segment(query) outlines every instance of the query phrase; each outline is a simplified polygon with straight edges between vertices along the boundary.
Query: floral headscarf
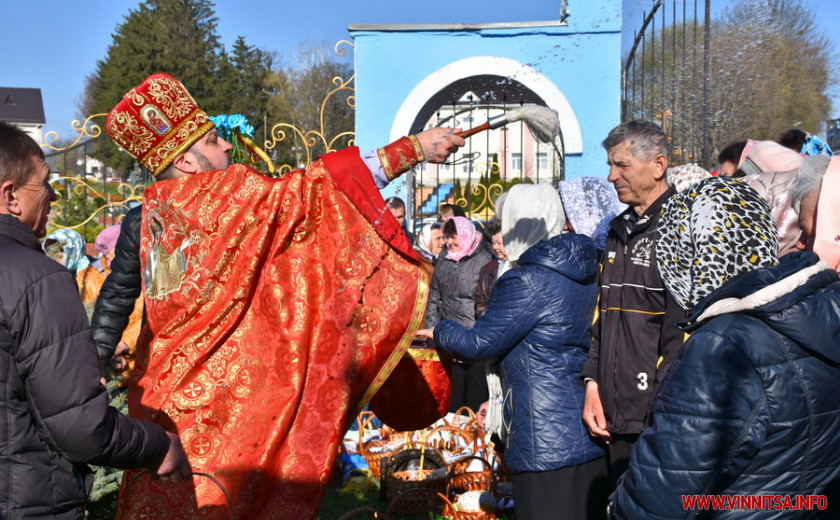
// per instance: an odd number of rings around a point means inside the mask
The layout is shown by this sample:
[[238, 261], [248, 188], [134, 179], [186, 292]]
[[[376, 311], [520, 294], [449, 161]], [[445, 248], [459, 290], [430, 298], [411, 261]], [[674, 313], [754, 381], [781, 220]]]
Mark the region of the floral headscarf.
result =
[[505, 270], [515, 265], [522, 254], [538, 242], [552, 238], [562, 233], [566, 220], [560, 196], [556, 189], [548, 184], [518, 184], [511, 188], [505, 200], [501, 216], [502, 239], [508, 259], [505, 265]]
[[810, 133], [806, 132], [806, 138], [801, 149], [800, 153], [807, 156], [822, 155], [833, 156], [833, 152], [828, 144], [817, 136]]
[[767, 204], [756, 191], [740, 180], [722, 177], [712, 177], [697, 184], [691, 189], [678, 193], [665, 203], [658, 225], [659, 238], [656, 247], [656, 258], [664, 284], [685, 310], [689, 310], [705, 297], [737, 275], [761, 267], [775, 265], [778, 259], [778, 244], [776, 230]]
[[62, 228], [54, 231], [45, 238], [44, 244], [50, 241], [55, 241], [55, 243], [45, 248], [45, 251], [49, 257], [61, 263], [70, 271], [75, 274], [86, 268], [90, 265], [90, 261], [85, 253], [86, 245], [84, 238], [77, 232], [71, 229]]
[[576, 232], [590, 237], [599, 249], [604, 249], [609, 228], [609, 221], [623, 211], [623, 205], [619, 202], [614, 188], [606, 179], [597, 177], [582, 177], [576, 179], [560, 181], [559, 186], [560, 194], [566, 217]]
[[446, 258], [457, 262], [473, 253], [482, 241], [482, 236], [480, 232], [476, 230], [475, 226], [469, 219], [462, 217], [451, 217], [454, 220], [459, 243], [459, 250], [455, 252], [448, 252]]

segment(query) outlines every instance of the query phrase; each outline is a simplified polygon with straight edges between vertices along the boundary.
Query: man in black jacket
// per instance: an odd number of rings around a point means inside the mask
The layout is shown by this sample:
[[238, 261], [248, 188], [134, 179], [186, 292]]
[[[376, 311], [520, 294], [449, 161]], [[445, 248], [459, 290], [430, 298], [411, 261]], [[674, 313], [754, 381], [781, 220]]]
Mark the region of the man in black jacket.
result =
[[612, 220], [604, 255], [597, 321], [593, 327], [593, 341], [581, 375], [586, 386], [583, 418], [591, 434], [607, 442], [611, 478], [614, 483], [626, 469], [633, 443], [649, 423], [648, 408], [656, 387], [682, 343], [683, 333], [673, 327], [686, 314], [664, 287], [655, 260], [656, 227], [662, 205], [675, 191], [667, 186], [665, 173], [668, 165], [666, 135], [657, 124], [644, 121], [629, 121], [613, 129], [602, 144], [607, 151], [610, 170], [608, 180], [614, 184], [619, 200], [631, 207]]
[[104, 281], [97, 299], [91, 321], [94, 341], [103, 363], [107, 368], [116, 351], [117, 358], [113, 368], [120, 369], [124, 368], [123, 356], [128, 350], [128, 346], [121, 342], [122, 335], [127, 326], [136, 301], [141, 296], [140, 249], [140, 230], [142, 215], [142, 206], [137, 206], [129, 211], [122, 221], [120, 234], [115, 249], [115, 255], [110, 265], [111, 271]]
[[101, 375], [86, 316], [72, 273], [44, 255], [38, 239], [45, 236], [50, 204], [57, 198], [49, 183], [49, 167], [38, 144], [19, 129], [0, 122], [0, 264], [0, 369], [4, 396], [0, 403], [0, 431], [4, 432], [0, 450], [0, 518], [82, 518], [86, 493], [85, 476], [91, 474], [85, 463], [126, 468], [149, 467], [156, 475], [179, 482], [191, 473], [178, 436], [164, 431], [160, 426], [126, 417], [108, 405], [107, 393], [99, 381]]

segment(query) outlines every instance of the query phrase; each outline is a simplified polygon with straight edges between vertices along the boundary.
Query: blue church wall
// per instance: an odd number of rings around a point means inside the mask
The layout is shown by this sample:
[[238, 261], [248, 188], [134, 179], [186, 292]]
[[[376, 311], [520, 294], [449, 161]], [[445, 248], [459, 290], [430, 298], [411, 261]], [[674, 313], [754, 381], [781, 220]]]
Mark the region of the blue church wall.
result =
[[[360, 149], [371, 149], [410, 132], [412, 107], [421, 105], [429, 98], [417, 99], [419, 89], [440, 84], [441, 72], [473, 67], [473, 73], [505, 75], [512, 67], [527, 71], [535, 83], [557, 92], [551, 99], [566, 107], [561, 112], [561, 123], [566, 143], [566, 179], [590, 175], [607, 176], [606, 155], [599, 143], [620, 120], [621, 74], [621, 0], [602, 0], [596, 8], [578, 6], [566, 21], [476, 25], [437, 25], [433, 26], [403, 25], [351, 25], [349, 29], [355, 43], [356, 135]], [[382, 192], [388, 196], [396, 190], [396, 181]], [[497, 70], [481, 70], [483, 64]]]

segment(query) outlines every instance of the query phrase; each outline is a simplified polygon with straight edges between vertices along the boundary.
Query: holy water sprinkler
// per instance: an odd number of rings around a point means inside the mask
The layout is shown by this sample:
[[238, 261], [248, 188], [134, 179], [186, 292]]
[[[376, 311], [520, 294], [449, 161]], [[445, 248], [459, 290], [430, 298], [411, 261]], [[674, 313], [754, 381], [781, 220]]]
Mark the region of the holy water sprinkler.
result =
[[484, 124], [458, 133], [461, 137], [466, 138], [483, 131], [498, 128], [517, 121], [524, 121], [538, 140], [545, 143], [551, 143], [559, 135], [560, 125], [557, 111], [547, 107], [533, 104], [526, 104], [518, 108], [508, 110], [503, 114], [492, 118]]

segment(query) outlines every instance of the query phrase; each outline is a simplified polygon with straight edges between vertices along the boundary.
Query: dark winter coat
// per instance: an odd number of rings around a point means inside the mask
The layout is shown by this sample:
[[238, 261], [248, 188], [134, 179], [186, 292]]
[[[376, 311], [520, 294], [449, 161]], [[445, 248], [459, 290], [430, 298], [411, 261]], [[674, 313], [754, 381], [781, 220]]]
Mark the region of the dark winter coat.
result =
[[648, 409], [655, 389], [684, 340], [684, 334], [675, 328], [676, 323], [685, 318], [685, 311], [664, 287], [656, 262], [655, 251], [656, 232], [662, 205], [675, 191], [671, 188], [658, 198], [637, 221], [630, 232], [626, 221], [637, 219], [632, 207], [611, 221], [603, 260], [597, 321], [593, 327], [592, 346], [581, 377], [594, 379], [599, 384], [599, 393], [607, 424], [606, 429], [615, 434], [638, 434], [648, 426]]
[[134, 309], [135, 303], [141, 292], [140, 241], [142, 213], [142, 206], [138, 206], [127, 213], [121, 225], [121, 231], [115, 249], [115, 256], [110, 265], [111, 272], [104, 281], [97, 299], [91, 321], [93, 336], [100, 356], [105, 363], [109, 362], [128, 324], [130, 316]]
[[99, 381], [101, 373], [87, 318], [74, 277], [67, 269], [44, 255], [39, 242], [31, 230], [14, 217], [3, 214], [0, 218], [0, 340], [0, 371], [3, 396], [0, 407], [0, 519], [45, 518], [81, 519], [85, 490], [86, 463], [126, 468], [158, 466], [170, 445], [168, 438], [159, 426], [128, 418], [109, 406], [107, 393]]
[[473, 253], [457, 262], [446, 258], [447, 249], [443, 250], [436, 261], [434, 273], [430, 285], [430, 290], [426, 312], [426, 323], [428, 327], [433, 327], [443, 319], [451, 319], [466, 327], [472, 326], [475, 321], [475, 290], [478, 284], [480, 271], [482, 267], [494, 258], [486, 242], [482, 240]]
[[602, 457], [604, 452], [592, 442], [581, 420], [584, 394], [578, 380], [590, 343], [590, 325], [596, 301], [598, 264], [596, 247], [589, 238], [578, 234], [565, 234], [538, 243], [521, 255], [518, 267], [503, 274], [494, 286], [486, 312], [469, 330], [452, 321], [443, 321], [435, 328], [434, 335], [442, 349], [461, 359], [499, 361], [505, 398], [504, 421], [507, 432], [505, 461], [511, 472], [548, 471], [581, 464]]
[[[748, 272], [727, 283], [700, 302], [681, 326], [693, 333], [679, 353], [653, 403], [653, 424], [637, 441], [629, 467], [615, 493], [618, 518], [689, 518], [702, 514], [722, 518], [839, 518], [840, 450], [840, 284], [836, 273], [823, 264], [813, 267], [818, 258], [811, 253], [791, 253], [781, 258], [780, 266]], [[827, 505], [835, 511], [753, 510], [685, 511], [682, 495], [782, 495], [796, 500], [796, 496], [827, 495]], [[711, 309], [719, 310], [708, 318], [698, 318]], [[761, 298], [748, 298], [765, 288]], [[726, 302], [730, 308], [720, 310]]]

